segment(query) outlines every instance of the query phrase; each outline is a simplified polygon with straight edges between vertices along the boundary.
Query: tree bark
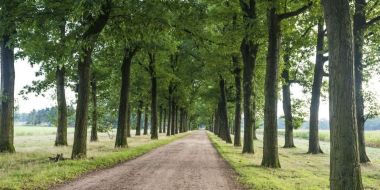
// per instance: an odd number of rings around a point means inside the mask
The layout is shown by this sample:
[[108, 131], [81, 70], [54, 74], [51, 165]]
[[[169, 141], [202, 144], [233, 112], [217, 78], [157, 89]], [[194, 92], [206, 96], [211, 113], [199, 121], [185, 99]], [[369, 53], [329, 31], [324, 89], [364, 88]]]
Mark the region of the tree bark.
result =
[[10, 42], [10, 35], [3, 35], [1, 42], [1, 90], [2, 92], [0, 116], [0, 152], [13, 153], [15, 152], [14, 143], [14, 88], [15, 80], [14, 57], [14, 50], [13, 45], [9, 44]]
[[167, 123], [166, 122], [167, 112], [165, 108], [163, 111], [163, 117], [164, 115], [163, 122], [163, 126], [162, 127], [163, 131], [161, 132], [166, 133], [166, 127]]
[[65, 93], [65, 69], [62, 65], [62, 67], [57, 66], [56, 73], [56, 82], [57, 102], [58, 116], [57, 131], [56, 135], [55, 146], [67, 146], [67, 109]]
[[354, 55], [355, 77], [356, 106], [357, 122], [358, 132], [359, 154], [360, 162], [365, 163], [370, 162], [366, 152], [364, 129], [365, 120], [364, 111], [363, 86], [362, 88], [363, 78], [363, 62], [362, 64], [363, 55], [364, 35], [366, 28], [366, 14], [365, 10], [366, 6], [366, 0], [355, 0], [355, 4], [354, 23], [353, 29], [354, 39]]
[[176, 105], [175, 108], [175, 134], [178, 134], [179, 122], [178, 124], [179, 118], [179, 113], [178, 115], [179, 110], [179, 106]]
[[276, 2], [272, 1], [272, 6], [268, 10], [268, 30], [269, 34], [267, 58], [266, 74], [265, 79], [265, 98], [264, 121], [264, 138], [263, 157], [261, 165], [265, 167], [278, 168], [280, 167], [278, 152], [277, 131], [277, 102], [278, 96], [277, 92], [278, 84], [278, 66], [279, 60], [280, 38], [280, 21], [278, 16], [276, 13], [275, 3]]
[[244, 123], [244, 134], [243, 153], [254, 153], [253, 140], [255, 129], [255, 114], [256, 110], [255, 103], [255, 96], [256, 92], [255, 85], [255, 75], [256, 61], [259, 45], [249, 38], [249, 33], [252, 29], [251, 21], [257, 19], [256, 12], [256, 1], [252, 0], [249, 4], [246, 3], [242, 0], [240, 0], [241, 9], [244, 11], [245, 33], [246, 33], [241, 43], [240, 50], [242, 55], [243, 61], [243, 101]]
[[93, 106], [92, 115], [92, 124], [90, 140], [91, 141], [93, 142], [98, 140], [97, 131], [97, 83], [95, 74], [93, 72], [92, 76], [91, 83], [90, 82], [91, 88], [92, 102]]
[[[90, 42], [80, 48], [82, 51], [78, 63], [79, 85], [78, 94], [78, 98], [76, 112], [75, 130], [74, 135], [74, 140], [72, 152], [72, 159], [77, 159], [86, 158], [87, 136], [88, 105], [89, 93], [89, 89], [90, 67], [92, 60], [92, 53], [94, 46], [94, 44], [100, 33], [106, 24], [110, 14], [112, 5], [112, 0], [106, 0], [105, 4], [103, 4], [101, 9], [100, 14], [92, 23], [85, 32], [82, 37], [83, 42]], [[89, 19], [93, 21], [93, 18]]]
[[234, 132], [234, 146], [238, 147], [241, 146], [241, 132], [240, 128], [241, 124], [241, 104], [242, 100], [241, 91], [241, 68], [238, 61], [238, 57], [234, 56], [231, 58], [235, 68], [234, 70], [235, 80], [236, 93], [235, 106], [235, 107]]
[[319, 110], [321, 90], [323, 80], [324, 70], [323, 68], [325, 61], [323, 54], [324, 50], [324, 38], [325, 34], [324, 29], [324, 21], [322, 17], [321, 17], [318, 22], [317, 46], [316, 47], [316, 59], [314, 71], [314, 75], [312, 89], [312, 93], [310, 110], [309, 131], [309, 144], [308, 153], [315, 154], [319, 154], [324, 152], [320, 149], [319, 141], [319, 130], [318, 132], [319, 124]]
[[356, 117], [355, 94], [354, 57], [353, 53], [354, 49], [353, 44], [353, 33], [350, 10], [349, 0], [332, 0], [328, 1], [323, 1], [324, 14], [328, 33], [329, 61], [329, 93], [330, 135], [331, 133], [330, 144], [331, 149], [330, 158], [330, 189], [339, 190], [359, 190], [363, 189], [361, 177], [361, 169], [359, 163], [358, 138]]
[[131, 115], [132, 109], [131, 111], [131, 106], [132, 105], [128, 104], [128, 108], [127, 119], [127, 131], [126, 133], [127, 137], [131, 137]]
[[118, 119], [118, 123], [116, 136], [115, 147], [119, 148], [123, 148], [128, 146], [127, 141], [128, 115], [129, 99], [130, 81], [130, 78], [132, 59], [135, 54], [137, 49], [126, 48], [124, 49], [124, 53], [123, 62], [121, 68], [121, 84], [119, 102]]
[[160, 114], [159, 119], [160, 117], [159, 122], [159, 133], [162, 133], [163, 132], [162, 128], [163, 130], [163, 111], [162, 104], [159, 108], [159, 112]]
[[284, 63], [285, 65], [282, 72], [282, 76], [283, 80], [282, 84], [282, 88], [283, 102], [282, 100], [283, 105], [283, 109], [285, 117], [285, 143], [284, 148], [293, 148], [295, 147], [293, 139], [293, 131], [294, 127], [293, 120], [291, 102], [290, 84], [289, 71], [290, 64], [289, 61], [290, 57], [289, 56], [289, 52], [285, 52], [284, 57]]
[[231, 140], [230, 132], [228, 124], [227, 104], [225, 81], [226, 80], [221, 77], [220, 76], [220, 81], [219, 85], [220, 89], [220, 126], [222, 133], [222, 140], [223, 138], [226, 142], [227, 143], [232, 143], [232, 138]]
[[151, 77], [151, 129], [150, 127], [151, 133], [151, 139], [158, 139], [158, 135], [157, 118], [157, 81], [155, 65], [155, 54], [151, 53], [149, 53], [149, 69]]
[[[67, 146], [67, 107], [65, 93], [65, 69], [64, 65], [60, 66], [56, 66], [56, 82], [57, 104], [58, 117], [57, 127], [57, 131], [56, 135], [55, 146]], [[65, 47], [65, 38], [66, 22], [63, 18], [64, 22], [60, 26], [60, 34], [62, 47]]]
[[172, 105], [172, 110], [170, 111], [172, 111], [171, 115], [172, 113], [171, 120], [170, 135], [175, 135], [175, 128], [176, 122], [175, 118], [176, 114], [176, 109], [175, 102], [172, 98], [172, 103], [171, 107]]
[[142, 113], [143, 105], [143, 101], [140, 100], [138, 104], [137, 115], [137, 119], [136, 132], [136, 136], [140, 136], [141, 134]]
[[144, 128], [143, 135], [147, 135], [148, 133], [148, 116], [149, 118], [148, 113], [148, 106], [145, 106], [144, 117]]
[[171, 135], [172, 116], [172, 99], [171, 84], [169, 86], [169, 93], [168, 108], [168, 122], [167, 126], [166, 135], [169, 136]]

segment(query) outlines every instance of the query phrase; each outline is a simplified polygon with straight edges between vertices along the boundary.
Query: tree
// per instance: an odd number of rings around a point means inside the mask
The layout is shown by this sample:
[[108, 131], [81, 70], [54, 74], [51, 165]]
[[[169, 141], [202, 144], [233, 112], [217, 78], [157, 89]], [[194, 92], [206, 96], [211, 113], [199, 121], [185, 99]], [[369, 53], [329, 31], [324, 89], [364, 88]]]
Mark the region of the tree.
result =
[[352, 22], [350, 14], [350, 6], [348, 0], [332, 0], [330, 1], [323, 1], [324, 15], [326, 21], [329, 53], [329, 89], [330, 121], [331, 146], [330, 161], [330, 189], [363, 189], [361, 178], [361, 169], [359, 163], [359, 158], [357, 132], [357, 123], [356, 118], [354, 69], [353, 40], [353, 35]]
[[277, 0], [272, 0], [269, 2], [268, 15], [268, 30], [269, 35], [268, 44], [267, 61], [265, 83], [265, 94], [264, 129], [264, 144], [263, 153], [262, 166], [276, 168], [280, 167], [280, 164], [278, 155], [277, 132], [277, 98], [278, 76], [279, 52], [280, 46], [280, 42], [281, 20], [287, 19], [298, 15], [308, 9], [311, 5], [310, 3], [294, 11], [280, 14], [277, 13]]
[[[241, 43], [241, 47], [240, 48], [243, 60], [243, 96], [244, 126], [244, 134], [243, 153], [254, 153], [253, 142], [253, 134], [255, 130], [255, 115], [256, 110], [255, 101], [255, 92], [254, 83], [252, 80], [256, 77], [254, 76], [256, 65], [256, 60], [259, 47], [259, 44], [249, 37], [250, 30], [252, 30], [251, 23], [255, 21], [258, 17], [256, 12], [256, 1], [251, 1], [250, 0], [248, 4], [246, 1], [240, 0], [241, 9], [242, 9], [244, 13], [245, 35]], [[251, 99], [252, 94], [253, 98]], [[253, 104], [253, 106], [250, 105]]]
[[92, 105], [92, 125], [91, 132], [90, 141], [94, 142], [98, 140], [97, 131], [97, 120], [98, 116], [97, 109], [97, 81], [95, 72], [92, 72], [91, 80], [90, 84], [91, 88], [91, 93], [92, 99], [91, 97]]
[[0, 118], [0, 152], [14, 153], [15, 149], [13, 144], [14, 138], [14, 91], [15, 78], [14, 59], [15, 61], [14, 49], [15, 45], [13, 40], [14, 40], [16, 31], [15, 12], [17, 11], [18, 1], [13, 1], [11, 2], [6, 2], [1, 5], [0, 16], [4, 19], [2, 24], [2, 28], [0, 31], [1, 36], [0, 45], [1, 54], [0, 58], [1, 74], [1, 95]]
[[319, 142], [319, 133], [318, 129], [319, 121], [319, 108], [321, 92], [323, 77], [326, 75], [323, 67], [328, 58], [324, 56], [324, 42], [325, 34], [324, 25], [324, 21], [321, 16], [318, 20], [317, 42], [316, 49], [316, 59], [315, 64], [313, 81], [312, 88], [312, 93], [310, 109], [309, 130], [309, 144], [308, 153], [315, 154], [323, 153], [320, 147]]
[[129, 90], [131, 69], [132, 59], [133, 57], [136, 53], [138, 49], [139, 48], [135, 47], [130, 48], [126, 47], [124, 50], [124, 54], [123, 61], [121, 68], [122, 78], [122, 82], [120, 92], [119, 114], [118, 119], [118, 123], [115, 147], [127, 147], [127, 131], [128, 123], [127, 123], [129, 115], [128, 116], [129, 98]]
[[101, 5], [101, 12], [95, 19], [91, 13], [86, 14], [85, 24], [89, 24], [87, 30], [82, 34], [81, 39], [83, 44], [81, 45], [80, 56], [78, 63], [79, 86], [78, 95], [77, 105], [76, 112], [76, 117], [74, 137], [74, 141], [72, 153], [72, 159], [80, 159], [86, 157], [87, 133], [88, 102], [89, 94], [90, 67], [92, 60], [92, 54], [95, 44], [94, 44], [100, 33], [106, 24], [111, 12], [112, 2], [111, 0], [105, 0]]

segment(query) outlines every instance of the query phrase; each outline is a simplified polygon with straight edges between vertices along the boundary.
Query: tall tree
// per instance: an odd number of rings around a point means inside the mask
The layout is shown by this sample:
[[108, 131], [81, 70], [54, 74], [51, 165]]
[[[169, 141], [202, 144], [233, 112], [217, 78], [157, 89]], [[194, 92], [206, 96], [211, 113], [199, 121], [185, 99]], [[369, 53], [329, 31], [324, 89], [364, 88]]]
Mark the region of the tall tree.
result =
[[352, 20], [351, 20], [349, 0], [331, 0], [329, 1], [323, 1], [324, 15], [326, 21], [329, 53], [329, 80], [330, 132], [331, 136], [330, 170], [330, 189], [338, 190], [349, 189], [363, 189], [361, 177], [361, 169], [359, 163], [358, 140], [356, 114], [355, 97], [354, 56]]
[[95, 45], [95, 41], [106, 24], [111, 12], [112, 4], [112, 0], [105, 0], [105, 2], [102, 2], [100, 14], [94, 18], [93, 14], [87, 11], [85, 11], [89, 13], [85, 16], [84, 26], [87, 28], [81, 37], [82, 45], [81, 43], [80, 57], [78, 61], [78, 65], [79, 85], [77, 105], [76, 112], [76, 116], [74, 137], [74, 141], [72, 153], [72, 159], [77, 159], [86, 158], [87, 146], [87, 129], [88, 107], [89, 92], [90, 70], [90, 66], [92, 62], [92, 53]]
[[91, 81], [90, 83], [91, 87], [91, 93], [92, 99], [91, 97], [92, 105], [92, 125], [91, 132], [90, 141], [96, 141], [98, 140], [97, 129], [98, 116], [97, 109], [97, 81], [95, 72], [92, 72]]
[[257, 19], [256, 0], [251, 0], [248, 2], [245, 0], [240, 0], [240, 5], [244, 15], [245, 34], [240, 47], [241, 52], [243, 60], [243, 101], [244, 123], [244, 134], [243, 153], [254, 153], [253, 140], [253, 134], [255, 131], [255, 114], [256, 110], [255, 101], [255, 88], [253, 79], [256, 77], [254, 76], [256, 65], [256, 60], [259, 47], [259, 44], [252, 39], [251, 39], [249, 34], [252, 29], [251, 23]]
[[269, 36], [268, 42], [267, 61], [265, 81], [265, 97], [264, 120], [264, 142], [263, 153], [262, 166], [276, 168], [280, 167], [278, 152], [277, 131], [277, 102], [278, 96], [277, 92], [278, 84], [278, 70], [279, 58], [280, 42], [281, 20], [287, 19], [296, 16], [300, 14], [306, 10], [311, 6], [311, 3], [291, 12], [282, 13], [282, 14], [277, 13], [277, 4], [278, 4], [277, 0], [269, 0], [269, 6], [267, 15], [268, 19], [268, 30]]
[[119, 111], [118, 120], [118, 124], [115, 145], [115, 147], [127, 147], [127, 128], [128, 122], [127, 124], [128, 118], [129, 97], [131, 66], [133, 57], [136, 53], [138, 49], [139, 48], [133, 47], [126, 47], [124, 50], [123, 63], [122, 61], [121, 71], [121, 75], [122, 81], [120, 91]]
[[354, 48], [354, 55], [355, 75], [356, 109], [357, 119], [358, 135], [360, 163], [364, 163], [371, 162], [367, 155], [366, 151], [364, 131], [365, 131], [364, 126], [365, 122], [364, 109], [363, 82], [363, 51], [366, 30], [371, 26], [379, 22], [380, 20], [380, 16], [377, 16], [367, 21], [367, 15], [368, 3], [364, 0], [355, 0], [355, 8], [353, 20]]
[[148, 53], [149, 57], [149, 66], [148, 66], [151, 79], [151, 129], [151, 139], [158, 139], [158, 134], [157, 119], [158, 121], [157, 114], [157, 85], [156, 66], [156, 57], [155, 53], [150, 52]]
[[2, 16], [7, 19], [9, 19], [7, 22], [7, 30], [1, 32], [0, 50], [1, 50], [0, 62], [1, 70], [1, 93], [0, 124], [0, 152], [5, 152], [12, 153], [16, 151], [13, 144], [14, 140], [14, 86], [15, 82], [14, 53], [14, 44], [12, 40], [16, 31], [14, 18], [12, 16], [12, 11], [15, 11], [16, 6], [15, 3], [7, 2], [1, 6], [2, 10]]
[[144, 124], [143, 135], [147, 135], [148, 133], [148, 122], [149, 114], [148, 112], [149, 110], [147, 105], [145, 105], [144, 118]]
[[319, 122], [319, 108], [321, 92], [322, 84], [325, 73], [323, 68], [326, 61], [327, 61], [327, 57], [324, 56], [324, 40], [325, 36], [324, 23], [323, 17], [318, 18], [317, 44], [316, 47], [316, 59], [315, 64], [313, 81], [312, 88], [312, 93], [310, 109], [309, 130], [309, 144], [308, 153], [315, 154], [323, 153], [320, 147], [319, 140], [319, 132], [318, 128]]
[[137, 115], [136, 133], [135, 135], [138, 136], [142, 135], [141, 134], [142, 113], [143, 105], [143, 101], [139, 100], [138, 102]]

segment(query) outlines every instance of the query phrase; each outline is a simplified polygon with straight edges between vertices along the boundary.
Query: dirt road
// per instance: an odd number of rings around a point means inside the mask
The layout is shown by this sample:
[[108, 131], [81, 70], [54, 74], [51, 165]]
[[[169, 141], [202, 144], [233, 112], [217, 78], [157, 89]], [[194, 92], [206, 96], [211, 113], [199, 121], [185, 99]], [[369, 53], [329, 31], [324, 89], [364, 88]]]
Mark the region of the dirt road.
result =
[[198, 131], [182, 139], [157, 149], [138, 158], [109, 169], [93, 172], [67, 184], [55, 188], [59, 190], [82, 190], [86, 189], [97, 190], [111, 190], [120, 189], [143, 190], [177, 190], [181, 189], [208, 190], [238, 190], [243, 188], [236, 182], [236, 175], [224, 160], [222, 160], [210, 142], [205, 131]]

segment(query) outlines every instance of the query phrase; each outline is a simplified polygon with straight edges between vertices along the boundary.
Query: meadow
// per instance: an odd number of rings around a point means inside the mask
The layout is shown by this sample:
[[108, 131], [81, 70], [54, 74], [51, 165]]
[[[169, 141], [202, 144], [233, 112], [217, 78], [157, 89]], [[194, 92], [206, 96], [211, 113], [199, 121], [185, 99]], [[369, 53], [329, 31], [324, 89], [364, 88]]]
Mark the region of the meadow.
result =
[[[49, 160], [49, 157], [53, 157], [57, 154], [62, 154], [66, 158], [70, 158], [72, 146], [74, 130], [73, 128], [68, 128], [68, 138], [69, 146], [65, 147], [54, 147], [56, 128], [49, 127], [15, 126], [15, 142], [16, 154], [0, 154], [0, 189], [46, 189], [56, 184], [72, 179], [92, 170], [109, 167], [124, 161], [131, 159], [148, 152], [153, 149], [171, 142], [188, 134], [189, 133], [179, 134], [175, 136], [167, 137], [163, 134], [160, 134], [159, 140], [150, 141], [150, 135], [128, 138], [128, 143], [129, 147], [125, 149], [114, 149], [115, 136], [115, 130], [111, 134], [103, 133], [98, 133], [99, 138], [99, 142], [88, 142], [87, 147], [87, 155], [88, 159], [74, 161], [70, 160], [55, 162]], [[130, 132], [134, 135], [134, 131]]]
[[[231, 144], [227, 144], [212, 133], [208, 133], [210, 139], [220, 154], [234, 169], [239, 175], [239, 181], [251, 189], [265, 189], [288, 190], [314, 190], [329, 189], [329, 142], [321, 141], [321, 147], [326, 154], [314, 155], [306, 154], [308, 146], [308, 141], [301, 138], [294, 139], [297, 148], [289, 149], [282, 148], [284, 141], [283, 136], [279, 136], [279, 152], [281, 168], [279, 169], [264, 168], [260, 166], [262, 158], [263, 148], [263, 144], [262, 140], [258, 140], [254, 141], [255, 154], [241, 154], [242, 147], [235, 147]], [[362, 166], [362, 178], [365, 189], [380, 190], [380, 149], [376, 148], [367, 148], [367, 152], [372, 162]], [[262, 139], [262, 135], [258, 135], [258, 139]], [[377, 131], [375, 135], [379, 134]]]
[[[372, 131], [368, 131], [370, 130], [366, 131], [365, 132], [366, 147], [367, 146], [369, 147], [380, 148], [380, 130]], [[309, 137], [309, 131], [305, 129], [297, 129], [299, 130], [294, 130], [294, 138], [308, 139]], [[319, 133], [319, 137], [321, 141], [326, 141], [327, 143], [330, 139], [330, 134], [329, 130], [320, 130]], [[285, 133], [286, 132], [282, 129], [279, 129], [278, 134], [280, 135], [284, 135]]]

